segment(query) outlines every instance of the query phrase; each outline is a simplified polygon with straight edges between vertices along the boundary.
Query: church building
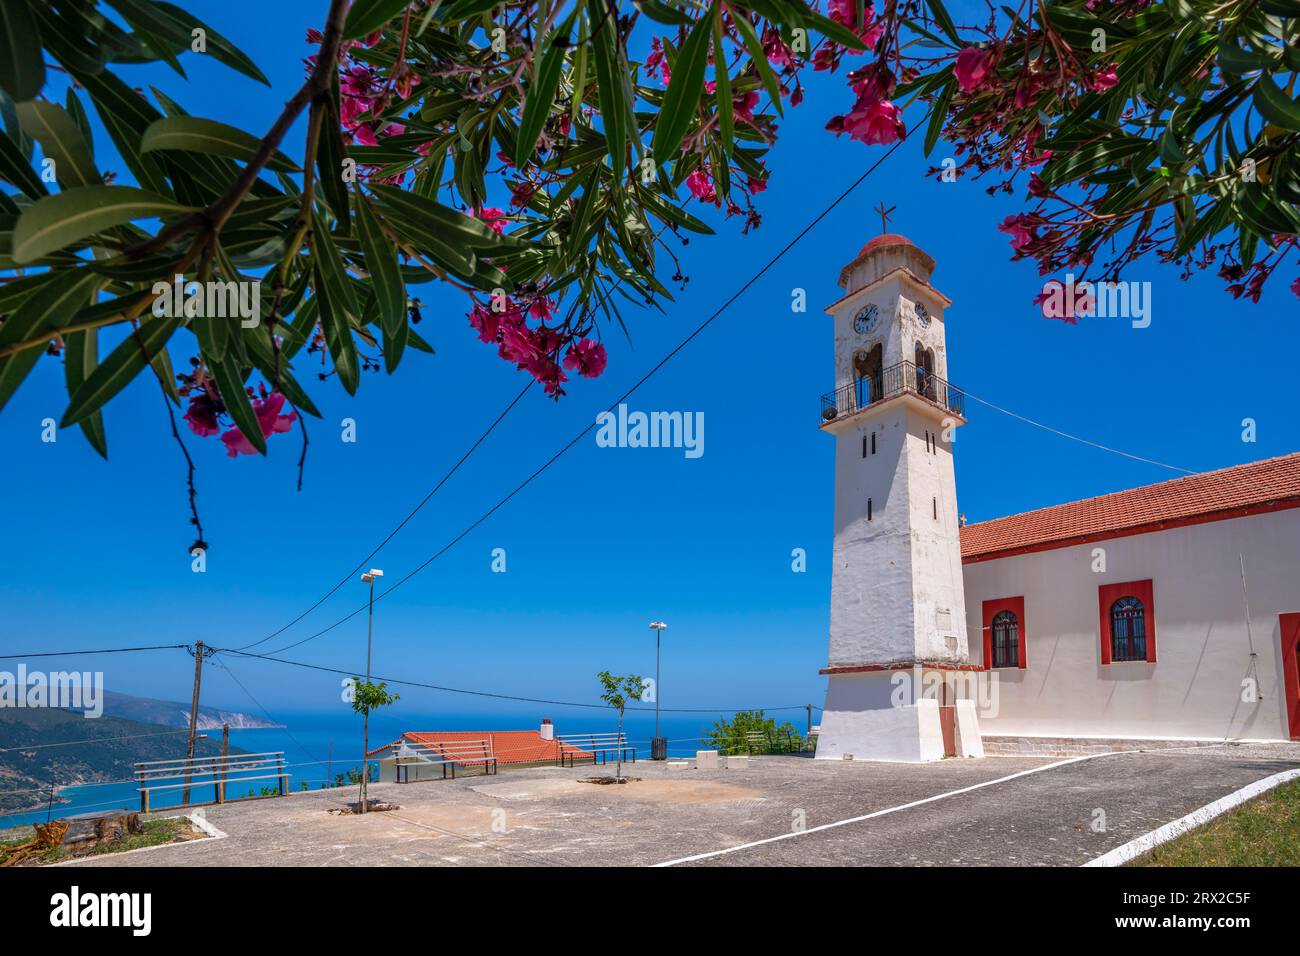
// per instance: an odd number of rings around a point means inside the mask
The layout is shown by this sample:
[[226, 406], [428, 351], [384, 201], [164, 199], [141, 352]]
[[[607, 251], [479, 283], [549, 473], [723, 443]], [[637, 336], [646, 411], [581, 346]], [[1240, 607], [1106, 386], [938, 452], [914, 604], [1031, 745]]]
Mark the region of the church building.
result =
[[871, 240], [839, 275], [845, 294], [826, 309], [833, 321], [836, 389], [822, 397], [821, 428], [836, 441], [834, 540], [827, 695], [817, 748], [818, 759], [928, 760], [1033, 749], [1036, 741], [1052, 741], [1058, 749], [1126, 746], [1138, 741], [1300, 740], [1300, 453], [962, 527], [956, 494], [952, 438], [965, 423], [962, 391], [948, 382], [944, 314], [951, 301], [929, 282], [936, 262], [905, 237], [888, 233]]

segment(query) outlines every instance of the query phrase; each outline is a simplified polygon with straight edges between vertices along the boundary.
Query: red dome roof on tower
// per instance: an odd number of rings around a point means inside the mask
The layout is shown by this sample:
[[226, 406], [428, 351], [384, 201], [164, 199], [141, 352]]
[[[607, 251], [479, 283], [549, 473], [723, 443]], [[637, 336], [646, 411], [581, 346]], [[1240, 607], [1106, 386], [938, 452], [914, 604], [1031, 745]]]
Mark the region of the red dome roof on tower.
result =
[[881, 247], [896, 245], [915, 245], [908, 238], [899, 234], [887, 233], [878, 236], [872, 239], [864, 246], [859, 254], [859, 257]]

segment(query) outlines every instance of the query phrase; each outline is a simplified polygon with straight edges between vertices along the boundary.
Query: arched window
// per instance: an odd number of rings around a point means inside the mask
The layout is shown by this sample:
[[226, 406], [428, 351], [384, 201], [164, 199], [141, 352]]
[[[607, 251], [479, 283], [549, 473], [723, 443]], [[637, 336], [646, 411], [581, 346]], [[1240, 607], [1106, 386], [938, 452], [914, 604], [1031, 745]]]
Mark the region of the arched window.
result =
[[1111, 661], [1118, 662], [1147, 660], [1145, 609], [1141, 599], [1126, 595], [1115, 601], [1110, 607], [1111, 627]]
[[863, 408], [879, 400], [882, 396], [883, 345], [877, 342], [868, 352], [860, 350], [854, 355], [853, 368], [855, 384], [855, 400], [857, 408]]
[[920, 341], [917, 341], [914, 348], [916, 384], [916, 391], [920, 394], [933, 400], [935, 395], [934, 374], [934, 355], [933, 350], [925, 348]]
[[1019, 667], [1019, 623], [1016, 613], [1005, 609], [994, 616], [992, 622], [992, 667]]

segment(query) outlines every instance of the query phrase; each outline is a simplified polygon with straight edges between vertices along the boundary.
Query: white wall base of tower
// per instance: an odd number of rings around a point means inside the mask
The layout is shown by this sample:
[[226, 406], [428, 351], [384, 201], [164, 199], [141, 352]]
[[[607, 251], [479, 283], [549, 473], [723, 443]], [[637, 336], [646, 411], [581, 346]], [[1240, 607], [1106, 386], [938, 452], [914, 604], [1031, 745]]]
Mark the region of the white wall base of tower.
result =
[[[821, 721], [816, 753], [816, 759], [926, 762], [943, 759], [944, 749], [938, 701], [930, 698], [915, 699], [910, 686], [915, 677], [910, 671], [879, 671], [829, 676], [826, 702]], [[973, 736], [978, 747], [979, 736], [977, 726]]]

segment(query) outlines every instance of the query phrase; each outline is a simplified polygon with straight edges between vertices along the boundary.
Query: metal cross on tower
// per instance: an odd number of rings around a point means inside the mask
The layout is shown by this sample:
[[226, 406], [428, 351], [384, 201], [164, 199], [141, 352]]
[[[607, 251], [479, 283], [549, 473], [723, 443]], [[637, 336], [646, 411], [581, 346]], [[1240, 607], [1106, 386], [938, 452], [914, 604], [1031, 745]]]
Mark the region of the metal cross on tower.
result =
[[889, 216], [897, 207], [893, 206], [886, 208], [882, 200], [874, 210], [880, 215], [882, 222], [882, 235], [888, 232], [887, 223]]

